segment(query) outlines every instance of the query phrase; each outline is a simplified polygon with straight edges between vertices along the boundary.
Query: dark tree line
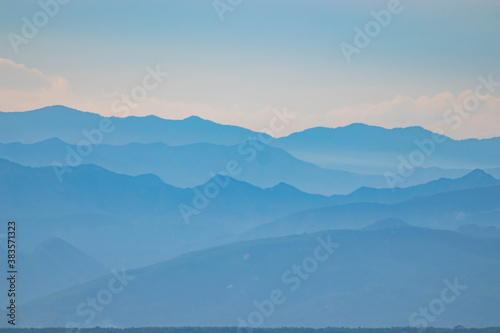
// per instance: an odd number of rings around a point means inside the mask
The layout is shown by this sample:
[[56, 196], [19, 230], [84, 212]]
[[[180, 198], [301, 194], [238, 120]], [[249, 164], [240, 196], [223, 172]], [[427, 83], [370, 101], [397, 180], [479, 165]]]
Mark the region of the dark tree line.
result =
[[119, 329], [94, 327], [96, 328], [78, 329], [52, 328], [28, 329], [24, 328], [18, 329], [4, 328], [0, 328], [0, 333], [500, 333], [500, 327], [488, 328], [469, 328], [457, 327], [452, 329], [438, 328], [427, 328], [423, 329], [406, 327], [406, 328], [329, 328], [316, 329], [306, 328], [277, 328], [239, 329], [235, 327], [193, 327], [171, 328], [135, 328]]

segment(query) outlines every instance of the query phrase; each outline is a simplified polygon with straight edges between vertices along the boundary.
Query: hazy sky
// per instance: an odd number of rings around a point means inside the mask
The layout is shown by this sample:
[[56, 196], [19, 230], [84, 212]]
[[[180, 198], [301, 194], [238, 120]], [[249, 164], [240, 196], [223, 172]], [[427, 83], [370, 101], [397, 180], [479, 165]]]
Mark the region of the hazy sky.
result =
[[[418, 125], [433, 130], [438, 127], [445, 129], [447, 135], [458, 138], [500, 136], [500, 85], [491, 93], [485, 88], [479, 91], [494, 95], [482, 100], [475, 110], [462, 115], [448, 111], [454, 104], [463, 105], [481, 81], [478, 76], [500, 82], [500, 1], [400, 1], [397, 14], [391, 14], [390, 22], [373, 34], [367, 46], [359, 47], [348, 64], [340, 46], [343, 42], [354, 46], [355, 28], [365, 29], [374, 19], [370, 11], [385, 10], [395, 2], [385, 1], [243, 0], [220, 17], [212, 1], [124, 1], [69, 1], [54, 11], [54, 15], [43, 22], [42, 8], [38, 1], [2, 0], [0, 6], [0, 111], [28, 110], [58, 104], [107, 115], [113, 115], [113, 101], [142, 84], [148, 67], [169, 71], [169, 76], [129, 112], [136, 115], [155, 114], [164, 118], [179, 119], [193, 114], [222, 123], [235, 124], [257, 130], [268, 124], [272, 108], [286, 108], [297, 116], [286, 133], [314, 126], [338, 127], [357, 121], [391, 128]], [[23, 34], [24, 22], [37, 23], [41, 26], [33, 36]], [[11, 42], [13, 34], [25, 38], [16, 51]], [[237, 3], [239, 0], [221, 0], [219, 4]], [[41, 0], [48, 5], [56, 0]], [[457, 115], [463, 119], [451, 121]]]

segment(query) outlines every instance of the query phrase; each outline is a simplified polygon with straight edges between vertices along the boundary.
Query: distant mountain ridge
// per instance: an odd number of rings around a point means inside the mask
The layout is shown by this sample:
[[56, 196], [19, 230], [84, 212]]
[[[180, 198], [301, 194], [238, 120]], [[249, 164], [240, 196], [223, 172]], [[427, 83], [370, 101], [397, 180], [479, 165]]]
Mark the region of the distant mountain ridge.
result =
[[62, 106], [57, 105], [26, 112], [0, 112], [0, 142], [13, 142], [34, 143], [56, 137], [68, 143], [76, 144], [89, 138], [82, 133], [83, 129], [89, 132], [100, 128], [102, 120], [108, 120], [106, 127], [113, 128], [109, 133], [104, 133], [102, 143], [117, 144], [163, 142], [170, 145], [182, 145], [200, 142], [207, 142], [217, 144], [233, 145], [244, 141], [257, 134], [253, 131], [236, 126], [222, 125], [194, 116], [181, 120], [170, 120], [152, 116], [138, 117], [132, 116], [124, 118], [114, 117], [107, 118], [91, 112], [84, 112]]
[[[297, 158], [327, 168], [369, 174], [382, 174], [387, 171], [397, 172], [402, 158], [408, 160], [410, 154], [416, 151], [424, 154], [425, 158], [422, 164], [415, 167], [450, 169], [492, 169], [500, 167], [500, 138], [455, 140], [441, 136], [419, 127], [397, 128], [389, 129], [361, 124], [352, 124], [344, 127], [332, 128], [317, 127], [272, 140], [271, 145], [285, 150]], [[114, 130], [104, 135], [102, 143], [120, 145], [131, 143], [150, 143], [161, 142], [173, 146], [197, 143], [210, 143], [220, 145], [235, 145], [257, 137], [259, 133], [236, 126], [223, 125], [196, 117], [190, 117], [183, 120], [168, 120], [154, 116], [118, 118], [106, 118], [96, 114], [74, 110], [61, 106], [53, 106], [32, 111], [0, 113], [0, 142], [7, 143], [17, 142], [33, 143], [56, 137], [71, 144], [76, 144], [89, 138], [82, 131], [91, 131], [99, 128], [100, 121], [107, 120]], [[435, 142], [442, 139], [446, 140], [443, 142]]]
[[423, 167], [456, 168], [468, 169], [485, 168], [494, 168], [500, 166], [500, 137], [479, 140], [475, 139], [455, 140], [434, 133], [419, 127], [412, 127], [388, 129], [362, 124], [352, 124], [344, 127], [332, 128], [318, 127], [312, 128], [277, 139], [271, 145], [282, 148], [298, 158], [316, 164], [323, 167], [365, 173], [383, 173], [387, 171], [396, 172], [403, 158], [409, 164], [410, 154], [418, 152], [424, 156], [422, 164], [412, 166]]
[[[27, 166], [51, 166], [54, 162], [66, 165], [73, 163], [94, 164], [115, 172], [134, 176], [149, 173], [155, 174], [168, 184], [183, 188], [197, 186], [206, 182], [215, 174], [226, 171], [228, 161], [236, 161], [241, 167], [241, 173], [232, 177], [263, 188], [271, 187], [279, 183], [287, 183], [306, 192], [327, 195], [342, 193], [349, 193], [359, 188], [358, 195], [362, 195], [363, 187], [380, 188], [389, 186], [384, 176], [356, 174], [340, 170], [325, 169], [297, 159], [282, 149], [268, 146], [261, 151], [251, 150], [251, 144], [244, 143], [237, 146], [227, 146], [202, 143], [179, 146], [169, 146], [162, 143], [115, 145], [100, 144], [92, 148], [92, 153], [86, 156], [79, 156], [77, 146], [68, 144], [55, 137], [35, 144], [7, 143], [0, 143], [0, 157]], [[428, 182], [437, 178], [440, 173], [416, 168], [415, 175], [403, 186], [411, 186], [414, 181]], [[445, 174], [450, 174], [452, 178], [460, 177], [468, 172], [465, 170], [444, 170]], [[390, 191], [400, 191], [396, 188]], [[431, 179], [427, 179], [426, 172]]]
[[321, 168], [315, 165], [295, 158], [285, 151], [279, 148], [261, 145], [261, 150], [255, 149], [249, 141], [233, 146], [217, 145], [209, 143], [197, 143], [179, 146], [170, 146], [160, 142], [146, 144], [142, 143], [132, 143], [125, 145], [110, 145], [102, 144], [94, 146], [91, 153], [81, 157], [77, 145], [69, 145], [56, 137], [33, 144], [9, 143], [0, 143], [0, 157], [26, 166], [50, 166], [55, 162], [65, 166], [79, 163], [94, 164], [115, 172], [134, 176], [147, 173], [157, 174], [166, 183], [182, 188], [198, 186], [210, 180], [214, 174], [225, 172], [227, 175], [227, 165], [231, 161], [238, 163], [240, 171], [231, 177], [265, 188], [271, 187], [281, 182], [290, 184], [306, 192], [327, 195], [338, 193], [349, 193], [361, 186], [383, 187], [388, 185], [384, 177], [375, 175], [364, 175], [342, 171]]
[[454, 179], [442, 178], [423, 184], [404, 188], [380, 189], [365, 187], [360, 188], [346, 196], [334, 196], [336, 204], [343, 204], [355, 202], [372, 202], [390, 204], [404, 201], [415, 197], [432, 195], [439, 193], [467, 189], [495, 186], [500, 184], [500, 180], [495, 178], [482, 170], [476, 169], [459, 178]]
[[316, 232], [324, 230], [361, 228], [374, 223], [380, 220], [392, 218], [399, 219], [415, 226], [439, 229], [454, 229], [463, 224], [476, 224], [484, 226], [492, 225], [500, 227], [500, 201], [496, 198], [500, 197], [500, 185], [495, 186], [452, 191], [417, 197], [404, 201], [392, 204], [386, 204], [359, 202], [301, 211], [258, 227], [242, 235], [240, 239], [251, 239], [267, 237], [278, 237], [288, 235]]
[[[466, 179], [479, 179], [476, 186], [487, 186], [484, 191], [499, 182], [478, 170], [458, 180], [442, 180], [413, 188], [398, 189], [394, 191], [369, 189], [361, 197], [357, 191], [350, 195], [329, 197], [305, 193], [292, 186], [282, 183], [266, 190], [241, 181], [222, 177], [192, 189], [182, 189], [166, 184], [155, 175], [128, 176], [114, 173], [93, 165], [82, 165], [73, 169], [61, 184], [51, 167], [34, 168], [26, 167], [0, 159], [0, 211], [22, 219], [31, 232], [25, 234], [26, 245], [37, 244], [50, 237], [57, 235], [109, 266], [113, 263], [126, 258], [132, 267], [151, 263], [193, 250], [238, 240], [247, 236], [245, 232], [266, 224], [270, 227], [278, 220], [296, 216], [303, 216], [313, 209], [342, 210], [351, 216], [360, 216], [353, 228], [360, 227], [380, 219], [392, 217], [392, 206], [383, 206], [379, 203], [399, 203], [404, 200], [446, 192], [450, 197], [459, 188], [474, 188], [476, 183]], [[185, 222], [180, 210], [180, 203], [195, 208], [194, 199], [205, 206], [189, 216], [190, 225]], [[211, 183], [227, 183], [212, 200], [201, 197]], [[138, 248], [126, 245], [135, 243], [137, 237], [149, 240]], [[341, 228], [347, 225], [345, 220], [342, 224], [325, 224], [325, 228]], [[293, 233], [301, 229], [291, 224], [286, 229]], [[434, 203], [429, 201], [419, 207], [424, 211]], [[440, 211], [429, 211], [429, 216], [436, 219]], [[373, 211], [374, 207], [387, 207], [385, 212]], [[494, 223], [492, 214], [485, 224]], [[274, 234], [265, 232], [258, 237], [266, 237]], [[401, 212], [406, 206], [394, 206]], [[444, 227], [454, 229], [453, 224]]]
[[[30, 232], [25, 234], [26, 244], [36, 244], [56, 234], [84, 251], [108, 264], [125, 257], [132, 266], [147, 264], [192, 250], [229, 241], [231, 236], [301, 209], [329, 206], [331, 199], [324, 196], [304, 193], [291, 186], [278, 186], [272, 189], [263, 189], [241, 181], [220, 177], [194, 189], [182, 189], [166, 184], [154, 175], [129, 176], [114, 173], [93, 165], [76, 166], [61, 183], [51, 167], [31, 168], [0, 159], [0, 213], [0, 218], [9, 218], [1, 214], [13, 215], [22, 220]], [[207, 198], [205, 194], [208, 184], [214, 184], [218, 182], [227, 183], [214, 198]], [[197, 210], [185, 221], [180, 208], [182, 204]], [[128, 244], [135, 244], [138, 238], [148, 241], [135, 247]], [[195, 199], [205, 206], [201, 208], [195, 204]]]

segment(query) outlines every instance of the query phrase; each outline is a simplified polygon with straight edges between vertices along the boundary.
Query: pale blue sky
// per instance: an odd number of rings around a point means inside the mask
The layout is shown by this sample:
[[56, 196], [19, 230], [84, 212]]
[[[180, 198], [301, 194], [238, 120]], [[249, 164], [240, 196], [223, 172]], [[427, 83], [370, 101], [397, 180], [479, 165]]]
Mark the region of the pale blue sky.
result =
[[0, 4], [0, 57], [39, 71], [49, 77], [61, 77], [68, 81], [73, 94], [98, 99], [100, 95], [130, 89], [144, 74], [144, 67], [159, 64], [170, 72], [169, 80], [151, 95], [155, 98], [184, 103], [201, 104], [224, 111], [238, 106], [240, 112], [253, 114], [267, 107], [287, 107], [304, 115], [320, 115], [331, 110], [366, 103], [375, 104], [392, 100], [399, 95], [414, 98], [433, 96], [447, 92], [456, 96], [476, 86], [478, 75], [500, 77], [500, 3], [496, 1], [401, 1], [402, 10], [360, 54], [355, 54], [351, 63], [347, 63], [339, 48], [341, 42], [352, 43], [355, 26], [363, 28], [372, 18], [369, 11], [386, 9], [388, 1], [341, 1], [285, 0], [279, 1], [245, 0], [231, 12], [226, 12], [224, 22], [220, 21], [211, 1], [122, 1], [73, 0], [61, 7], [58, 14], [26, 45], [21, 45], [19, 53], [14, 52], [7, 38], [9, 32], [20, 33], [23, 15], [29, 18], [40, 9], [37, 1], [3, 0]]

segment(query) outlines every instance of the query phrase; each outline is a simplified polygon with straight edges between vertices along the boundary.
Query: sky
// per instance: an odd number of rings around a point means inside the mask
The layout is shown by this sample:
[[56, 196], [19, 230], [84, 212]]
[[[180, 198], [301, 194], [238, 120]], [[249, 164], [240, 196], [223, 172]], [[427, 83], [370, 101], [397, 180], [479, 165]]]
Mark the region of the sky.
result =
[[[184, 0], [180, 1], [120, 0], [97, 1], [55, 0], [28, 1], [4, 0], [0, 2], [0, 111], [27, 111], [51, 105], [62, 105], [107, 116], [117, 115], [116, 105], [127, 105], [127, 115], [145, 116], [152, 114], [169, 119], [181, 119], [194, 115], [220, 123], [237, 125], [256, 130], [267, 127], [276, 110], [286, 109], [296, 117], [281, 135], [317, 126], [336, 127], [358, 122], [389, 128], [419, 126], [457, 138], [487, 138], [500, 135], [500, 11], [500, 1], [451, 0], [433, 1], [390, 0], [386, 1], [252, 0]], [[151, 71], [169, 72], [157, 81], [145, 80]], [[126, 104], [123, 95], [131, 96], [134, 90], [139, 97]]]

